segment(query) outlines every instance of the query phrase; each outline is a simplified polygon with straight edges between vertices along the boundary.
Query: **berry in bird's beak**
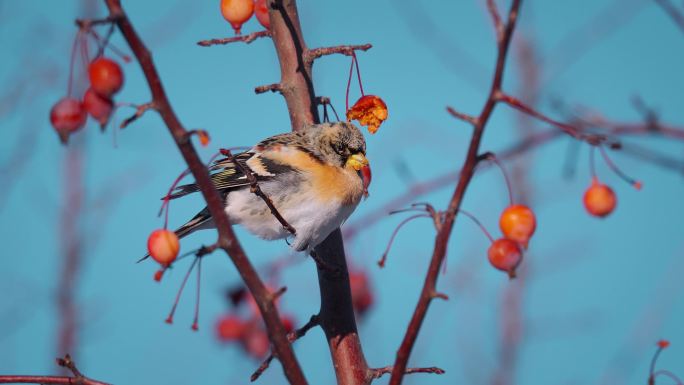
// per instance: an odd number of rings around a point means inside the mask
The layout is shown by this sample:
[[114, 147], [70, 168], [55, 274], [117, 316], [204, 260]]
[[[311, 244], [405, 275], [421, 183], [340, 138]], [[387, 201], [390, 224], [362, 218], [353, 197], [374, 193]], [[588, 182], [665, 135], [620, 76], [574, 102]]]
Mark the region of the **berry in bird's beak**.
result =
[[371, 169], [369, 165], [366, 165], [362, 167], [360, 171], [363, 182], [364, 196], [368, 198], [368, 188], [371, 182], [372, 178]]

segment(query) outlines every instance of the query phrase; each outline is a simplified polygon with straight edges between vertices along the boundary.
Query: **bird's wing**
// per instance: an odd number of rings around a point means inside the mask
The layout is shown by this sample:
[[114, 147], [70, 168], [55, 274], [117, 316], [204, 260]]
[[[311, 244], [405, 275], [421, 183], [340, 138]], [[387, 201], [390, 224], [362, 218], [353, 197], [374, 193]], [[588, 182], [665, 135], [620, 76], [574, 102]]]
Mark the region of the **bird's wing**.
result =
[[[211, 173], [210, 177], [216, 189], [221, 192], [224, 193], [247, 186], [249, 186], [250, 182], [242, 171], [242, 169], [253, 173], [256, 177], [257, 181], [265, 181], [273, 178], [282, 173], [293, 171], [293, 168], [288, 166], [277, 160], [272, 159], [268, 155], [269, 150], [263, 148], [258, 145], [252, 150], [235, 155], [233, 158], [226, 158], [220, 159], [212, 163], [209, 168]], [[178, 186], [169, 197], [169, 199], [174, 199], [199, 191], [199, 187], [194, 183], [185, 185]], [[241, 167], [235, 165], [235, 161], [239, 163]]]

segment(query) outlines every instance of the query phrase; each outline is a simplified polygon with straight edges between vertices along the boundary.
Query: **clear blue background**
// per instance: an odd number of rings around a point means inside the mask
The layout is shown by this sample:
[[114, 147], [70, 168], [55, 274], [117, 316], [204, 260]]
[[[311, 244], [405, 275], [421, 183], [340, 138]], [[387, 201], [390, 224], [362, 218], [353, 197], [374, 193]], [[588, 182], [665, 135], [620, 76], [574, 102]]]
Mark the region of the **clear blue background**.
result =
[[[447, 274], [440, 276], [439, 288], [452, 299], [433, 303], [413, 353], [410, 366], [440, 366], [448, 372], [443, 376], [416, 375], [406, 379], [408, 384], [488, 384], [498, 367], [504, 293], [521, 285], [522, 337], [511, 382], [529, 384], [644, 383], [656, 339], [672, 340], [659, 365], [677, 371], [684, 360], [683, 242], [681, 234], [684, 188], [680, 173], [612, 152], [618, 165], [645, 182], [639, 193], [618, 179], [599, 161], [598, 172], [619, 194], [618, 210], [604, 221], [589, 217], [581, 207], [581, 195], [589, 183], [588, 148], [582, 145], [574, 178], [562, 177], [569, 139], [563, 138], [531, 152], [521, 167], [529, 173], [529, 195], [540, 222], [519, 280], [511, 281], [486, 263], [487, 241], [472, 224], [459, 219], [449, 247]], [[147, 234], [163, 223], [156, 215], [160, 198], [184, 165], [161, 120], [151, 112], [112, 139], [112, 126], [102, 135], [93, 122], [73, 139], [85, 148], [87, 212], [81, 223], [87, 242], [79, 287], [80, 322], [77, 362], [87, 375], [118, 384], [244, 384], [257, 364], [237, 347], [218, 344], [214, 335], [214, 321], [227, 310], [222, 291], [239, 280], [227, 257], [219, 252], [204, 261], [200, 332], [192, 332], [192, 290], [182, 299], [174, 326], [163, 323], [185, 269], [183, 263], [159, 284], [153, 281], [154, 263], [133, 263], [144, 252]], [[446, 114], [445, 105], [477, 115], [488, 89], [495, 49], [492, 25], [481, 1], [392, 2], [387, 0], [331, 2], [304, 0], [298, 4], [305, 38], [309, 47], [370, 42], [375, 47], [359, 57], [366, 92], [381, 95], [389, 106], [390, 118], [367, 143], [374, 175], [370, 199], [362, 203], [347, 225], [410, 188], [411, 184], [460, 168], [471, 130]], [[49, 107], [66, 92], [70, 46], [75, 32], [72, 20], [83, 12], [81, 2], [5, 1], [0, 3], [0, 80], [2, 85], [0, 165], [19, 153], [20, 174], [4, 173], [0, 197], [0, 373], [54, 373], [57, 316], [54, 293], [60, 269], [59, 215], [63, 200], [65, 147], [60, 145], [48, 122]], [[592, 108], [615, 120], [637, 122], [641, 117], [629, 100], [638, 94], [668, 122], [684, 122], [683, 96], [684, 36], [653, 1], [556, 1], [525, 1], [514, 46], [524, 37], [535, 46], [544, 79], [539, 108], [555, 117], [563, 117], [550, 107], [552, 99]], [[218, 12], [218, 2], [162, 1], [124, 1], [127, 12], [152, 52], [173, 106], [186, 127], [209, 129], [213, 140], [201, 153], [206, 159], [220, 147], [250, 145], [264, 137], [291, 129], [284, 103], [279, 94], [254, 95], [253, 87], [279, 81], [279, 66], [270, 40], [205, 48], [195, 45], [201, 39], [229, 36], [232, 32]], [[396, 242], [387, 267], [381, 271], [376, 264], [399, 217], [389, 217], [363, 231], [347, 248], [352, 265], [370, 272], [377, 303], [359, 326], [366, 356], [372, 366], [390, 365], [415, 305], [432, 248], [434, 231], [425, 219], [408, 225]], [[318, 310], [319, 300], [314, 265], [302, 256], [301, 262], [287, 270], [279, 283], [289, 287], [281, 306], [301, 323]], [[507, 197], [499, 172], [479, 174], [470, 186], [464, 204], [493, 231]], [[296, 344], [296, 352], [311, 384], [333, 383], [333, 373], [322, 331], [316, 329]], [[314, 79], [317, 94], [331, 97], [339, 113], [343, 111], [349, 57], [333, 56], [316, 61]], [[515, 113], [501, 105], [486, 129], [483, 150], [504, 150], [519, 137]], [[261, 267], [289, 252], [284, 242], [265, 242], [237, 230], [253, 262]], [[126, 84], [117, 101], [134, 103], [148, 102], [149, 92], [136, 62], [125, 66]], [[172, 203], [171, 226], [179, 225], [203, 206], [198, 196]], [[672, 141], [640, 137], [624, 139], [681, 158], [683, 146]], [[504, 82], [506, 90], [519, 96], [524, 90], [514, 49]], [[417, 199], [444, 207], [453, 189], [452, 185]], [[183, 241], [184, 251], [212, 241], [214, 234], [205, 231]], [[285, 382], [277, 363], [258, 381], [264, 385]], [[245, 33], [261, 29], [254, 19], [243, 27]], [[119, 122], [132, 112], [124, 107], [115, 117]], [[117, 34], [112, 42], [126, 47]], [[117, 188], [113, 198], [103, 191]], [[516, 178], [516, 192], [525, 184]]]

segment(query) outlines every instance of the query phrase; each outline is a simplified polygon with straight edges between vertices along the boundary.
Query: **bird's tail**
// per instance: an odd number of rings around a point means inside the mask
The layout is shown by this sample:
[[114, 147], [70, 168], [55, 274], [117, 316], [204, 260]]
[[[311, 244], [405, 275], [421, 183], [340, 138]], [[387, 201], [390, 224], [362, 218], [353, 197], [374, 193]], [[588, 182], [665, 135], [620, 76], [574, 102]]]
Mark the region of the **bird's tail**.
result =
[[[197, 230], [205, 228], [209, 225], [212, 219], [211, 215], [208, 209], [206, 207], [196, 215], [189, 221], [174, 231], [179, 239], [184, 237], [188, 235]], [[136, 262], [138, 263], [148, 258], [151, 255], [147, 254]]]

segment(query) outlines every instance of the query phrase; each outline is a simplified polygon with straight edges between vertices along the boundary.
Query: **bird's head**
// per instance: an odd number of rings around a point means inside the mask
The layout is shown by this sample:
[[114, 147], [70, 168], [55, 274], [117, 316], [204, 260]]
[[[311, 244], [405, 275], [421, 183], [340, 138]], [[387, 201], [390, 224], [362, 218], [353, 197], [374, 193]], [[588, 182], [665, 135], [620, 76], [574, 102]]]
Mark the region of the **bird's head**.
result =
[[333, 123], [325, 123], [313, 125], [308, 127], [310, 137], [313, 143], [311, 147], [315, 155], [327, 163], [342, 167], [348, 167], [358, 171], [368, 166], [368, 161], [365, 156], [366, 150], [365, 140], [360, 130], [354, 124], [347, 122], [337, 122]]

